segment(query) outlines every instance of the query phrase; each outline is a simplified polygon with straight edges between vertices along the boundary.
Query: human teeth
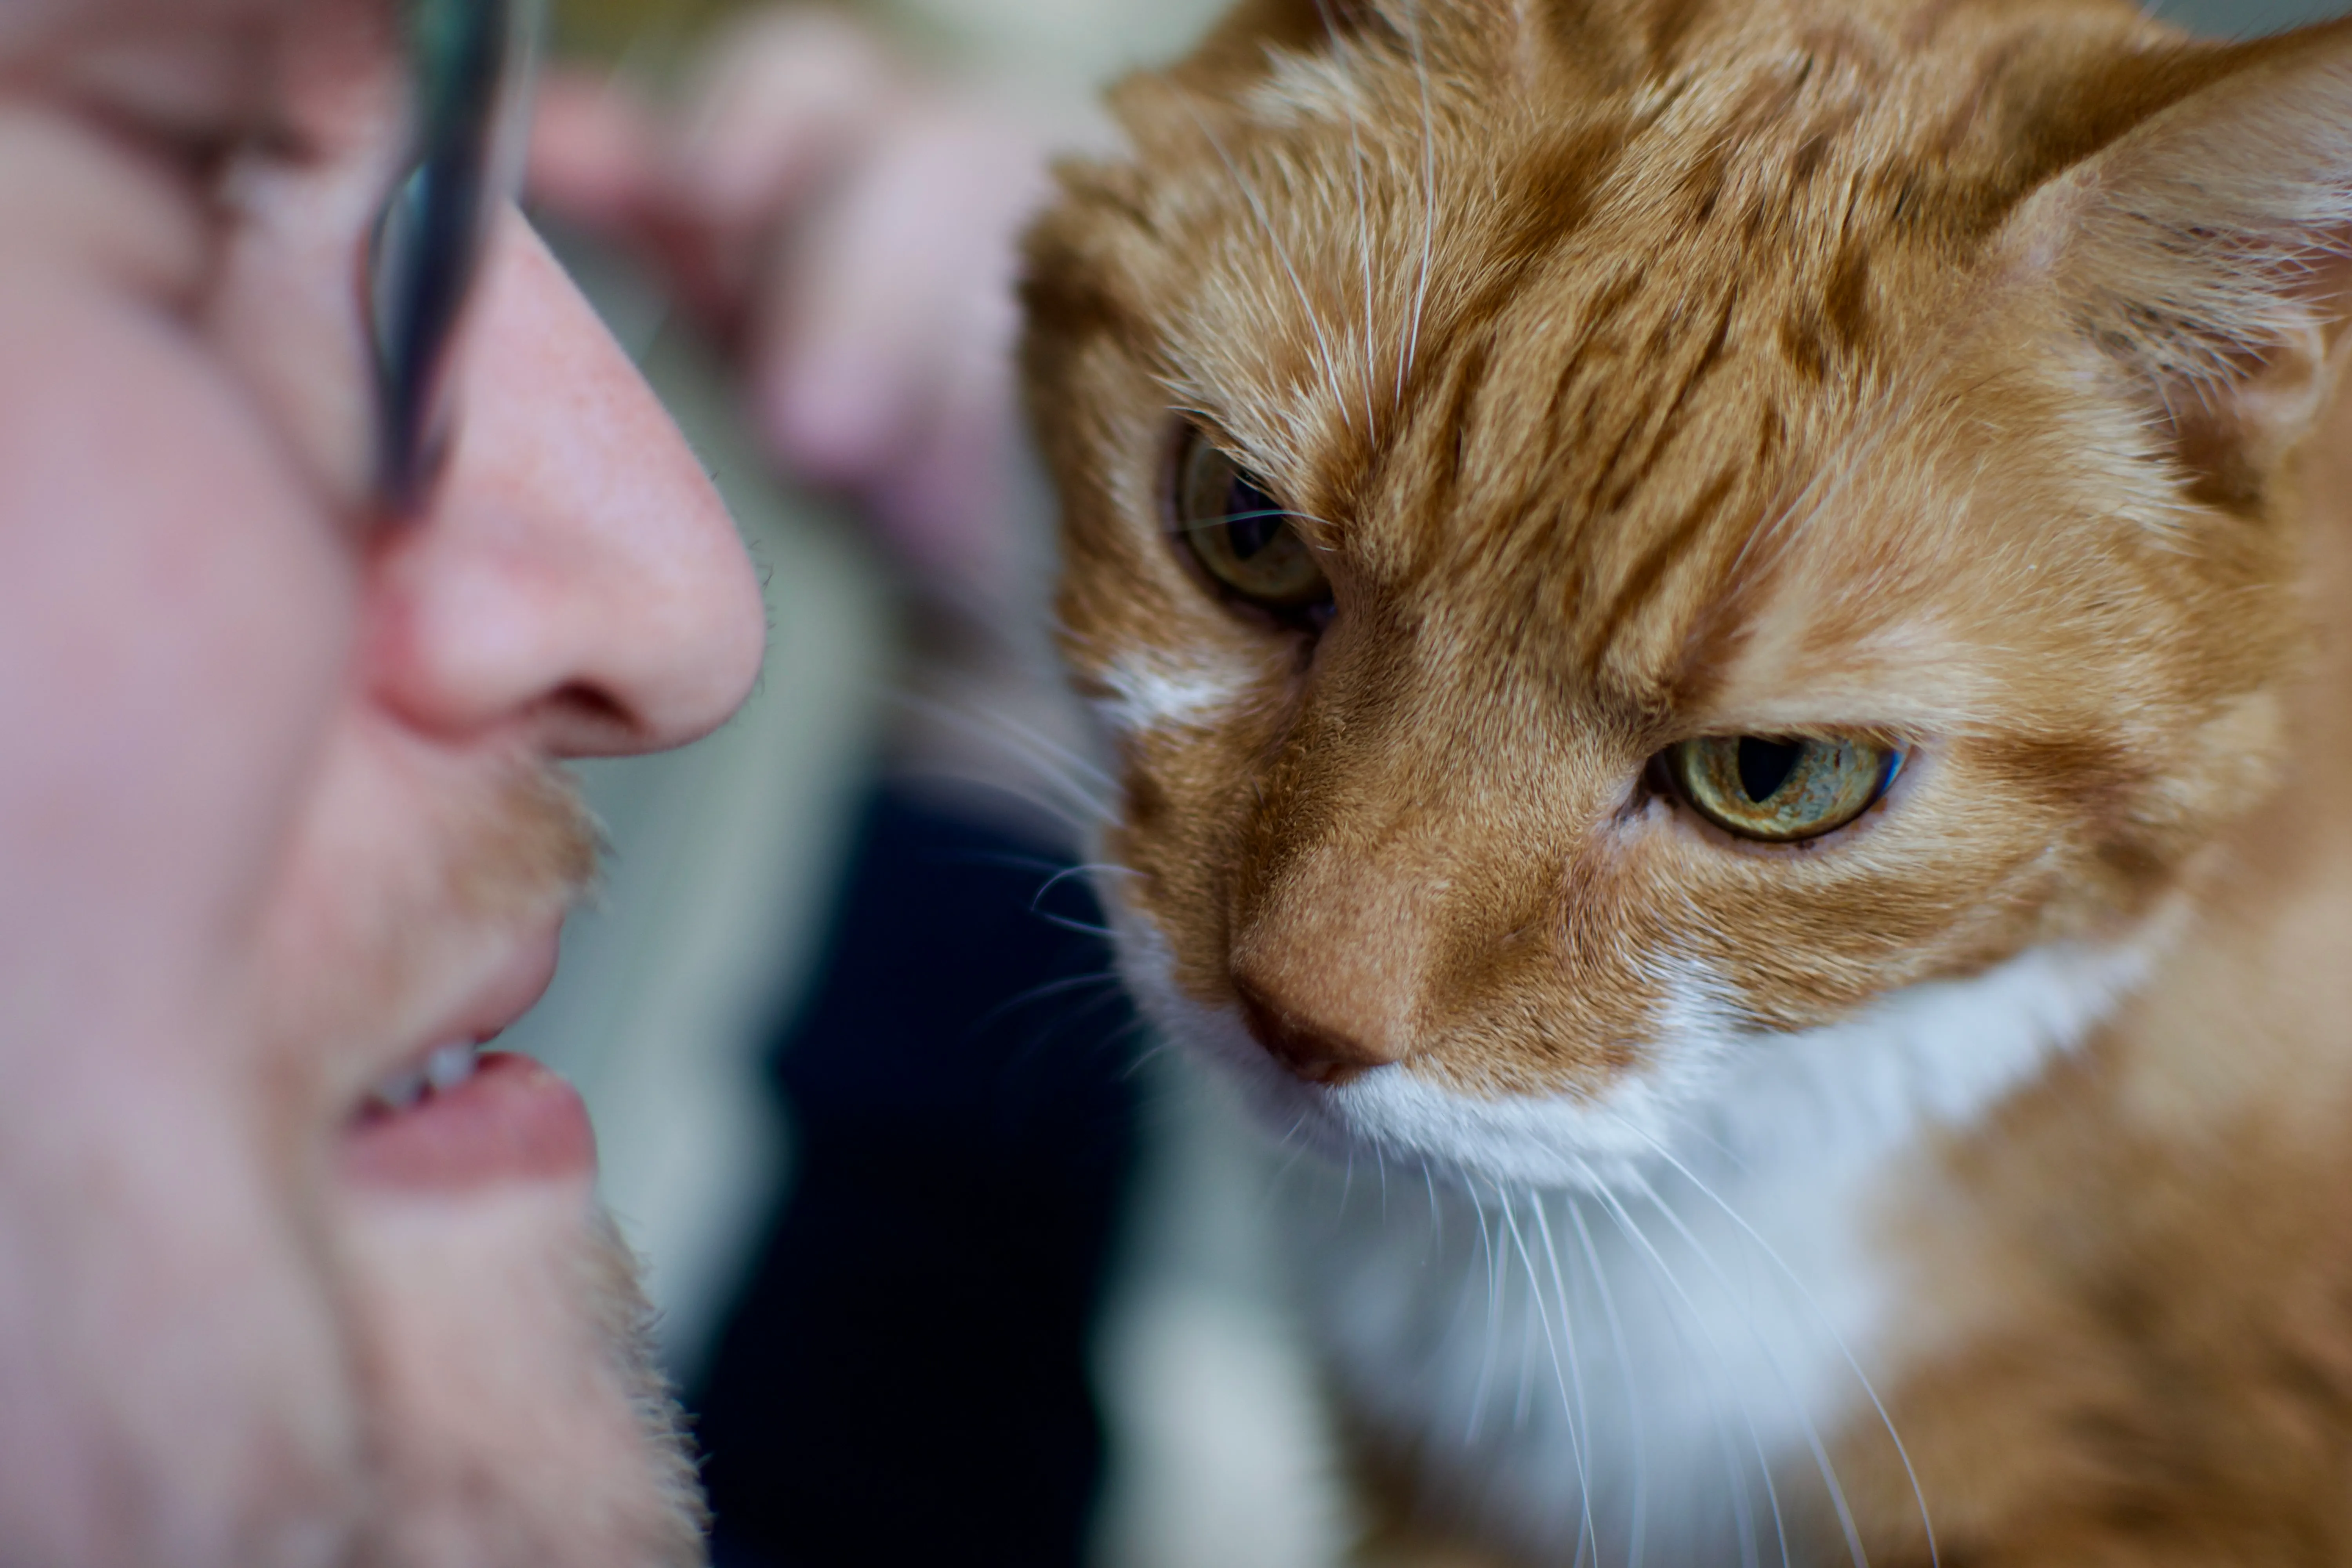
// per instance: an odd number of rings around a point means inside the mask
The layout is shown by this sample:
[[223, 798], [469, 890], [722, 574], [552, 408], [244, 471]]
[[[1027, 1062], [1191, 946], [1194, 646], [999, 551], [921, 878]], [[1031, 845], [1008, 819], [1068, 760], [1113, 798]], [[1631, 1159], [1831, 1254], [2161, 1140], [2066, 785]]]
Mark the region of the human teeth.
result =
[[421, 1099], [426, 1086], [426, 1074], [424, 1069], [412, 1068], [390, 1075], [372, 1089], [370, 1099], [383, 1109], [395, 1111], [406, 1109]]
[[454, 1089], [472, 1078], [478, 1065], [478, 1047], [465, 1043], [451, 1043], [434, 1049], [420, 1066], [412, 1066], [389, 1074], [370, 1090], [369, 1100], [383, 1110], [398, 1111], [412, 1108], [429, 1092], [438, 1094]]
[[437, 1048], [429, 1055], [423, 1070], [424, 1080], [436, 1092], [445, 1092], [464, 1082], [473, 1075], [477, 1063], [476, 1048], [468, 1044], [449, 1044]]

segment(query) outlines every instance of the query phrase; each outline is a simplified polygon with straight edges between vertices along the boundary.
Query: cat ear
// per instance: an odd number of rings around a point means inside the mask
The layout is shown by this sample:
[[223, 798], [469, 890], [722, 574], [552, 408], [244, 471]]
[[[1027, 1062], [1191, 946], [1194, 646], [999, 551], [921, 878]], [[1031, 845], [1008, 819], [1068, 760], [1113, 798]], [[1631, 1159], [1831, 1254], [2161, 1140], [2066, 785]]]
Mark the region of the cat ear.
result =
[[2123, 370], [2169, 440], [2200, 500], [2243, 508], [2258, 503], [2270, 469], [2315, 419], [2331, 386], [2352, 299], [2352, 20], [2216, 51], [2203, 61], [2207, 80], [2036, 193], [2007, 226], [2013, 257], [2053, 279], [2074, 324]]

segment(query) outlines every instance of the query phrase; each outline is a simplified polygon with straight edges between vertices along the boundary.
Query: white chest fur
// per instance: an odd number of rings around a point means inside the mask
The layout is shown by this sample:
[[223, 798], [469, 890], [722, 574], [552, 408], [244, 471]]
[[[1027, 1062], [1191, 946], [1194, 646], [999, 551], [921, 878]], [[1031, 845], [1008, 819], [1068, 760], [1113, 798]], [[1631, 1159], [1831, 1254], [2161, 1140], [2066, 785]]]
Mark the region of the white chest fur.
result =
[[1329, 1181], [1309, 1178], [1287, 1194], [1318, 1330], [1351, 1403], [1386, 1435], [1411, 1444], [1447, 1501], [1546, 1562], [1725, 1564], [1780, 1562], [1784, 1535], [1798, 1562], [1811, 1556], [1796, 1533], [1826, 1498], [1826, 1438], [1871, 1405], [1859, 1377], [1893, 1309], [1893, 1279], [1873, 1262], [1866, 1172], [1788, 1172], [1783, 1182], [1732, 1182], [1712, 1197], [1664, 1164], [1588, 1194], [1394, 1181], [1384, 1199], [1360, 1178], [1342, 1202]]
[[1349, 1153], [1343, 1168], [1297, 1175], [1285, 1195], [1316, 1334], [1358, 1414], [1411, 1450], [1448, 1502], [1543, 1562], [1674, 1564], [1779, 1563], [1845, 1559], [1832, 1437], [1871, 1431], [1894, 1447], [1872, 1395], [1906, 1310], [1901, 1240], [1883, 1234], [1883, 1200], [1937, 1128], [1967, 1126], [2077, 1040], [2144, 972], [2151, 943], [2032, 951], [1979, 976], [1898, 992], [1835, 1026], [1792, 1036], [1744, 1035], [1723, 1025], [1700, 984], [1674, 1009], [1656, 1046], [1661, 1071], [1592, 1100], [1474, 1102], [1404, 1078], [1376, 1091], [1300, 1100], [1298, 1085], [1272, 1073], [1232, 1018], [1190, 1005], [1167, 984], [1149, 941], [1123, 943], [1136, 987], [1171, 1035], [1228, 1068], [1269, 1121]]

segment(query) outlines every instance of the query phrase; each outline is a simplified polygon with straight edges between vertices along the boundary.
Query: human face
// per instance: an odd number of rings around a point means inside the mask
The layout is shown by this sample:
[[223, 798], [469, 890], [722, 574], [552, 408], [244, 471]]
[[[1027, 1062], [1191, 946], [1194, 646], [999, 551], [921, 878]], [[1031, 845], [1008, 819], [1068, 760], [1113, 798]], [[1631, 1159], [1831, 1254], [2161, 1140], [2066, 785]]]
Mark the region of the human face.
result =
[[0, 6], [0, 1560], [14, 1564], [639, 1565], [699, 1562], [691, 1481], [641, 1355], [630, 1269], [592, 1204], [593, 1150], [577, 1097], [527, 1064], [502, 1063], [396, 1114], [375, 1110], [370, 1090], [511, 1021], [546, 983], [561, 917], [593, 862], [593, 840], [553, 763], [680, 743], [722, 721], [749, 689], [762, 647], [760, 598], [730, 523], [666, 417], [518, 217], [495, 236], [453, 363], [453, 447], [422, 512], [387, 523], [373, 502], [371, 384], [358, 280], [365, 234], [404, 154], [398, 17], [388, 0], [5, 0]]

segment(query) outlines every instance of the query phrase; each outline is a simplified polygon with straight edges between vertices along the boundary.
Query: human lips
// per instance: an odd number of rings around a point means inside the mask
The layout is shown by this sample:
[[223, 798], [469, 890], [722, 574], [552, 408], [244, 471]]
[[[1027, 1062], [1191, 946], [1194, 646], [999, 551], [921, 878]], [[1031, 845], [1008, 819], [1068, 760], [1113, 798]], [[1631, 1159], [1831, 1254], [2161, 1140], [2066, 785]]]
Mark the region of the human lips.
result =
[[440, 1042], [410, 1054], [379, 1079], [351, 1119], [343, 1140], [342, 1163], [346, 1174], [362, 1186], [453, 1192], [512, 1180], [587, 1178], [595, 1167], [593, 1138], [583, 1102], [569, 1083], [543, 1065], [519, 1054], [481, 1049], [539, 999], [552, 978], [557, 953], [557, 933], [526, 944], [433, 1038]]

